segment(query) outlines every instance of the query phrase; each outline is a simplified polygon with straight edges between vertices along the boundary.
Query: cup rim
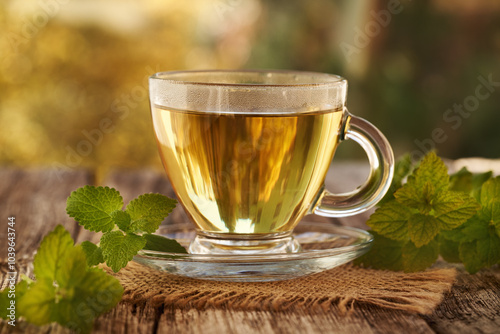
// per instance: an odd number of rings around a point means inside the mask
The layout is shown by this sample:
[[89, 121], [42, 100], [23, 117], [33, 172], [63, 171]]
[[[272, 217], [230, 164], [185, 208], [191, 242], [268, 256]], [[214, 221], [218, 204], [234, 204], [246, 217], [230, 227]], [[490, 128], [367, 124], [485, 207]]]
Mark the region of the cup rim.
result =
[[[347, 84], [347, 79], [339, 75], [333, 74], [310, 71], [287, 70], [267, 69], [209, 69], [205, 70], [189, 70], [167, 71], [158, 72], [150, 76], [150, 79], [155, 80], [160, 80], [169, 84], [188, 85], [210, 86], [213, 87], [240, 87], [248, 89], [249, 88], [267, 88], [271, 87], [278, 88], [332, 88], [336, 86], [341, 86]], [[197, 81], [193, 80], [181, 80], [175, 77], [177, 76], [193, 74], [200, 74], [203, 73], [236, 73], [234, 74], [254, 73], [273, 74], [271, 73], [284, 74], [293, 74], [305, 76], [307, 75], [321, 78], [321, 77], [326, 79], [321, 82], [300, 82], [296, 83], [292, 82], [283, 84], [261, 83], [241, 83]]]

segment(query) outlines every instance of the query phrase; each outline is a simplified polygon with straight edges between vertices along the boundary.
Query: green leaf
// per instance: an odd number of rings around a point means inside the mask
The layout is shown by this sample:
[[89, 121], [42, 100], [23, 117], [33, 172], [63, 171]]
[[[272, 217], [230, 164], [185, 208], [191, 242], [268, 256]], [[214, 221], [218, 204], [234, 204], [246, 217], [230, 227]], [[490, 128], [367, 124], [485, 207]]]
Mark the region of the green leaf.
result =
[[482, 219], [479, 214], [474, 216], [465, 223], [457, 228], [449, 231], [442, 231], [440, 234], [447, 239], [456, 242], [471, 242], [478, 239], [482, 239], [488, 237], [488, 223]]
[[451, 175], [450, 176], [450, 182], [449, 189], [453, 191], [460, 191], [469, 194], [472, 192], [473, 188], [472, 180], [473, 178], [473, 174], [464, 167], [457, 172]]
[[63, 226], [58, 225], [54, 230], [45, 236], [40, 245], [34, 258], [34, 272], [37, 279], [41, 279], [46, 278], [53, 281], [63, 265], [62, 261], [65, 254], [72, 249], [74, 243], [72, 238], [68, 231], [65, 230]]
[[434, 238], [438, 233], [440, 229], [440, 224], [438, 220], [434, 217], [429, 215], [425, 215], [418, 213], [411, 216], [408, 222], [408, 228], [410, 239], [414, 243], [416, 247], [421, 247], [427, 244], [434, 239]]
[[368, 267], [371, 267], [375, 269], [387, 269], [395, 271], [402, 271], [403, 269], [402, 249], [404, 245], [404, 242], [392, 240], [381, 235], [373, 231], [368, 231], [373, 234], [374, 238], [373, 244], [369, 252], [366, 253], [354, 261], [357, 264], [363, 264]]
[[69, 216], [72, 217], [87, 230], [99, 232], [106, 232], [112, 230], [114, 226], [114, 222], [111, 215], [114, 211], [119, 210], [123, 207], [123, 200], [118, 191], [112, 188], [106, 187], [85, 186], [72, 192], [67, 201], [67, 205], [66, 210]]
[[395, 196], [397, 202], [407, 207], [415, 209], [423, 213], [429, 213], [431, 209], [430, 205], [433, 199], [431, 196], [435, 194], [435, 189], [433, 185], [428, 181], [422, 188], [418, 188], [415, 183], [408, 183], [394, 193], [394, 198]]
[[408, 183], [414, 183], [417, 188], [420, 189], [424, 188], [425, 183], [430, 182], [434, 186], [437, 191], [447, 190], [449, 186], [449, 177], [447, 168], [443, 161], [434, 153], [436, 152], [429, 152], [423, 159], [418, 167], [412, 175], [408, 179]]
[[56, 289], [53, 284], [53, 282], [48, 278], [44, 277], [39, 279], [29, 287], [28, 291], [22, 296], [16, 306], [19, 314], [26, 318], [27, 321], [33, 324], [40, 326], [47, 324], [53, 321], [56, 301]]
[[157, 251], [172, 253], [187, 253], [186, 249], [181, 245], [174, 239], [170, 239], [159, 235], [153, 234], [146, 234], [142, 236], [147, 240], [146, 244], [143, 249]]
[[486, 219], [489, 220], [500, 232], [500, 177], [496, 177], [485, 182], [481, 190], [481, 202], [483, 209], [483, 213]]
[[432, 265], [437, 260], [439, 253], [439, 244], [434, 240], [421, 247], [417, 247], [411, 242], [406, 243], [402, 249], [403, 267], [405, 272], [413, 272], [420, 271], [424, 270]]
[[408, 178], [407, 183], [400, 188], [394, 195], [397, 201], [409, 207], [415, 208], [424, 213], [428, 213], [430, 205], [436, 193], [448, 189], [449, 183], [449, 178], [446, 167], [442, 160], [433, 152], [431, 152], [425, 156], [416, 170]]
[[98, 246], [93, 243], [88, 241], [84, 241], [81, 245], [82, 248], [85, 253], [88, 266], [95, 266], [99, 264], [104, 262], [104, 260], [102, 254], [102, 249]]
[[78, 286], [81, 282], [88, 268], [85, 254], [81, 246], [77, 245], [68, 250], [66, 254], [62, 258], [62, 264], [61, 268], [57, 273], [55, 278], [59, 288], [68, 289]]
[[414, 185], [408, 186], [404, 186], [399, 190], [395, 194], [396, 200], [400, 203], [411, 208], [417, 209], [420, 213], [427, 214], [431, 212], [433, 208], [433, 204], [435, 201], [438, 194], [434, 185], [429, 182], [425, 182], [422, 188], [418, 188]]
[[20, 300], [23, 295], [27, 292], [29, 284], [26, 280], [21, 280], [16, 284], [14, 289], [11, 290], [9, 285], [6, 286], [4, 290], [0, 292], [0, 319], [12, 320], [6, 316], [10, 314], [9, 306], [10, 308], [12, 299], [16, 304]]
[[8, 319], [7, 316], [9, 314], [9, 310], [7, 309], [10, 305], [10, 300], [12, 299], [8, 297], [9, 289], [8, 285], [4, 290], [0, 292], [0, 318], [3, 319]]
[[115, 224], [123, 231], [129, 231], [130, 226], [131, 222], [131, 218], [129, 214], [127, 212], [120, 210], [115, 210], [111, 215]]
[[[38, 250], [34, 264], [37, 277], [34, 282], [27, 278], [16, 285], [16, 317], [23, 317], [29, 322], [39, 326], [53, 322], [57, 322], [76, 332], [90, 333], [95, 318], [101, 314], [108, 311], [118, 303], [123, 293], [123, 289], [117, 279], [107, 274], [99, 268], [88, 268], [84, 247], [94, 257], [98, 247], [89, 242], [74, 246], [70, 235], [62, 226], [58, 226], [44, 238]], [[0, 293], [0, 306], [4, 306], [6, 302], [10, 303], [9, 297], [5, 291]], [[3, 317], [4, 307], [0, 312]]]
[[497, 177], [490, 179], [483, 184], [481, 191], [481, 195], [480, 199], [483, 206], [487, 205], [490, 201], [498, 200], [500, 193], [500, 176], [497, 176]]
[[473, 174], [464, 167], [460, 171], [450, 176], [450, 190], [464, 192], [470, 195], [478, 201], [480, 201], [481, 188], [484, 183], [491, 178], [493, 172], [477, 173]]
[[60, 324], [75, 331], [89, 333], [92, 327], [94, 318], [112, 309], [120, 300], [123, 293], [123, 289], [118, 280], [112, 276], [108, 275], [99, 268], [90, 268], [83, 278], [81, 283], [74, 289], [72, 298], [62, 299], [57, 306], [57, 314], [56, 321]]
[[481, 191], [483, 184], [491, 178], [493, 174], [492, 171], [490, 171], [483, 173], [473, 174], [472, 181], [472, 189], [471, 196], [472, 196], [478, 201], [480, 201], [480, 197]]
[[104, 234], [101, 239], [100, 246], [102, 249], [102, 254], [106, 263], [114, 272], [118, 272], [121, 268], [125, 267], [130, 260], [146, 245], [146, 239], [138, 235], [128, 233], [125, 235], [120, 231], [112, 231]]
[[152, 233], [156, 231], [162, 222], [175, 207], [177, 201], [160, 194], [144, 194], [133, 200], [126, 206], [126, 212], [130, 215], [132, 222], [130, 228], [131, 232], [141, 232]]
[[476, 240], [465, 242], [461, 242], [459, 246], [459, 255], [466, 269], [470, 273], [475, 273], [482, 268], [492, 266], [500, 261], [500, 238], [497, 234], [493, 226], [487, 224], [487, 222], [482, 221], [482, 229], [480, 234], [479, 232], [479, 228], [475, 227], [475, 232], [478, 237]]
[[476, 242], [475, 241], [471, 242], [464, 242], [459, 245], [459, 256], [464, 265], [466, 270], [470, 273], [473, 274], [480, 270], [483, 266], [482, 260], [481, 260], [477, 251]]
[[500, 262], [500, 237], [490, 229], [490, 233], [488, 238], [482, 239], [477, 241], [477, 252], [480, 256], [483, 262], [485, 267], [489, 267], [495, 264]]
[[[116, 306], [121, 299], [124, 290], [119, 281], [114, 277], [109, 275], [100, 268], [89, 268], [81, 285], [79, 285], [75, 295], [79, 299], [84, 299], [97, 315], [107, 312]], [[94, 296], [94, 300], [87, 300], [88, 295]]]
[[91, 333], [91, 332], [96, 314], [92, 312], [88, 312], [87, 314], [82, 311], [86, 305], [83, 301], [70, 299], [61, 299], [55, 306], [55, 313], [53, 321], [55, 321], [61, 325], [77, 333]]
[[443, 191], [437, 195], [433, 208], [435, 210], [435, 214], [440, 223], [440, 228], [444, 230], [450, 230], [459, 226], [466, 222], [470, 218], [476, 214], [480, 207], [479, 203], [477, 203], [475, 199], [464, 193], [452, 191]]
[[459, 242], [452, 241], [447, 239], [443, 237], [442, 236], [439, 240], [439, 252], [445, 261], [452, 263], [461, 263], [461, 261], [459, 255]]
[[403, 205], [395, 201], [391, 201], [381, 206], [372, 214], [366, 224], [371, 227], [377, 233], [393, 240], [404, 240], [408, 238], [408, 220], [411, 215], [411, 211]]

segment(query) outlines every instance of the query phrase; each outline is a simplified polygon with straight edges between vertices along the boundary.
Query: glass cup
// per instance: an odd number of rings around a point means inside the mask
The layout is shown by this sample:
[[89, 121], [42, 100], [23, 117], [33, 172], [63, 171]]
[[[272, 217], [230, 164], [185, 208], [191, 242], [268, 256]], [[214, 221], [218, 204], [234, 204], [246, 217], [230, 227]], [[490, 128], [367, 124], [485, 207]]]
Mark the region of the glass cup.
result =
[[[390, 145], [382, 133], [367, 121], [349, 114], [346, 108], [347, 81], [340, 76], [313, 72], [253, 70], [228, 71], [224, 70], [159, 72], [150, 78], [150, 97], [153, 122], [161, 159], [179, 201], [196, 227], [197, 235], [189, 247], [189, 252], [195, 254], [266, 254], [298, 252], [301, 248], [292, 236], [293, 229], [305, 215], [310, 213], [331, 217], [343, 217], [360, 213], [374, 206], [386, 193], [392, 180], [394, 159]], [[324, 189], [324, 180], [337, 147], [345, 139], [352, 139], [366, 151], [370, 166], [369, 176], [362, 186], [350, 193], [334, 194]]]

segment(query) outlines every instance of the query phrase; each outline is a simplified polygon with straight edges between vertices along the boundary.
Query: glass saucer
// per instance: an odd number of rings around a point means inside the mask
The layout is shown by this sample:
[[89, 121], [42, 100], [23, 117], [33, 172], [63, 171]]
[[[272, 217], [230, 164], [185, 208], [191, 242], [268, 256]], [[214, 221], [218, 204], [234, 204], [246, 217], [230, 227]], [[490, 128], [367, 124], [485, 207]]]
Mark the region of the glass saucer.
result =
[[[303, 221], [294, 229], [294, 237], [302, 247], [302, 251], [295, 253], [256, 255], [221, 255], [165, 253], [156, 251], [142, 250], [134, 257], [134, 261], [163, 272], [200, 279], [226, 281], [256, 282], [286, 280], [316, 273], [333, 268], [346, 263], [360, 256], [368, 251], [373, 240], [372, 234], [356, 228], [338, 226], [328, 223], [320, 223]], [[161, 227], [158, 233], [166, 237], [176, 239], [186, 248], [196, 235], [192, 224], [174, 224]]]

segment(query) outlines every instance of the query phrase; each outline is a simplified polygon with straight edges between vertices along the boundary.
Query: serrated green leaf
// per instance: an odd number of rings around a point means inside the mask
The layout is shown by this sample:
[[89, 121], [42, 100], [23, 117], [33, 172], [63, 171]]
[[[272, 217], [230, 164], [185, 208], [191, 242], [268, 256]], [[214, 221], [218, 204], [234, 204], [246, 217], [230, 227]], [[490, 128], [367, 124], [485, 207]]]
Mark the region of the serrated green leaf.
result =
[[483, 261], [485, 267], [489, 267], [495, 264], [500, 262], [500, 237], [494, 232], [490, 228], [490, 233], [488, 237], [484, 239], [477, 241], [477, 251], [480, 255]]
[[486, 219], [490, 221], [500, 231], [500, 177], [496, 177], [489, 180], [484, 183], [481, 189], [481, 197], [482, 211]]
[[75, 295], [80, 299], [89, 295], [94, 296], [94, 300], [85, 300], [92, 308], [96, 315], [99, 315], [109, 311], [116, 306], [121, 299], [124, 290], [118, 279], [115, 278], [109, 275], [100, 268], [89, 268], [81, 285], [79, 285]]
[[11, 300], [8, 296], [8, 294], [9, 290], [8, 285], [4, 290], [0, 292], [0, 318], [3, 319], [8, 319], [7, 316], [9, 314], [9, 310], [7, 309], [10, 305], [10, 300]]
[[131, 218], [129, 214], [127, 212], [120, 210], [115, 210], [111, 215], [114, 222], [121, 230], [126, 232], [130, 231]]
[[459, 255], [459, 242], [457, 242], [450, 240], [449, 240], [442, 237], [439, 240], [439, 252], [445, 261], [452, 263], [460, 263], [461, 261]]
[[492, 226], [487, 226], [488, 233], [485, 237], [469, 242], [461, 242], [459, 248], [459, 255], [467, 271], [472, 274], [485, 267], [492, 266], [500, 261], [500, 238]]
[[489, 172], [473, 174], [472, 182], [473, 188], [471, 194], [478, 202], [480, 201], [480, 197], [482, 185], [491, 178], [493, 174], [492, 171], [487, 171]]
[[136, 232], [142, 232], [151, 233], [155, 232], [163, 221], [175, 207], [177, 201], [160, 194], [144, 194], [133, 200], [126, 206], [126, 212], [130, 215], [132, 222], [130, 228], [131, 231]]
[[381, 206], [372, 214], [366, 224], [371, 227], [374, 231], [383, 236], [395, 240], [404, 240], [408, 238], [408, 220], [411, 215], [411, 211], [401, 204], [395, 201], [391, 201]]
[[448, 170], [444, 162], [433, 152], [429, 152], [423, 159], [418, 167], [412, 175], [410, 181], [410, 176], [408, 179], [408, 183], [414, 183], [418, 189], [422, 189], [426, 182], [430, 182], [434, 186], [437, 191], [447, 190], [449, 186], [449, 179]]
[[434, 239], [439, 232], [440, 228], [440, 224], [438, 220], [434, 217], [429, 215], [425, 215], [418, 213], [411, 216], [408, 221], [408, 231], [410, 239], [414, 243], [416, 247], [421, 247], [427, 244]]
[[[97, 246], [87, 242], [82, 245], [74, 246], [70, 235], [62, 226], [58, 226], [44, 238], [37, 253], [35, 267], [36, 281], [21, 281], [16, 286], [16, 317], [23, 317], [30, 323], [41, 326], [55, 321], [77, 332], [90, 333], [94, 318], [114, 307], [119, 301], [123, 293], [123, 289], [118, 280], [97, 268], [88, 268], [86, 257], [83, 246], [95, 253]], [[3, 298], [4, 292], [0, 292], [0, 305], [10, 301]], [[0, 315], [4, 315], [1, 309]]]
[[417, 247], [411, 242], [406, 243], [402, 249], [403, 267], [405, 272], [413, 272], [420, 271], [424, 270], [434, 264], [438, 257], [439, 253], [439, 244], [434, 240], [421, 247]]
[[157, 251], [172, 253], [186, 253], [187, 255], [187, 250], [174, 239], [170, 239], [159, 235], [151, 234], [146, 234], [142, 236], [147, 240], [146, 244], [143, 249]]
[[440, 223], [440, 228], [444, 230], [450, 230], [459, 226], [466, 222], [469, 219], [476, 214], [480, 207], [479, 203], [477, 203], [475, 199], [464, 193], [453, 191], [441, 191], [436, 197], [433, 207], [436, 216]]
[[9, 285], [6, 286], [4, 290], [0, 292], [0, 319], [12, 320], [6, 317], [9, 315], [10, 311], [8, 308], [11, 307], [11, 303], [12, 299], [16, 304], [23, 295], [27, 292], [29, 283], [24, 280], [20, 280], [15, 286], [14, 290], [10, 289]]
[[407, 183], [400, 188], [394, 195], [397, 201], [407, 206], [418, 209], [422, 213], [428, 213], [430, 205], [436, 193], [447, 190], [449, 185], [449, 178], [446, 167], [442, 160], [433, 152], [431, 152], [424, 157], [420, 164], [408, 178]]
[[476, 242], [474, 241], [472, 242], [466, 242], [460, 243], [459, 248], [459, 256], [466, 270], [471, 274], [473, 274], [480, 270], [484, 266], [477, 251]]
[[471, 242], [478, 239], [482, 239], [488, 237], [488, 223], [481, 218], [479, 214], [470, 218], [467, 222], [455, 229], [448, 231], [441, 231], [441, 235], [445, 238], [452, 241], [457, 242]]
[[28, 291], [21, 297], [16, 306], [19, 315], [25, 317], [28, 322], [40, 326], [47, 324], [53, 321], [56, 301], [56, 289], [53, 284], [53, 281], [45, 277], [39, 279], [29, 287]]
[[85, 306], [85, 302], [71, 299], [62, 299], [54, 306], [55, 310], [55, 315], [53, 321], [54, 321], [76, 333], [81, 333], [86, 334], [91, 332], [96, 314], [92, 312], [90, 312], [82, 316], [84, 314], [82, 311]]
[[126, 266], [129, 261], [146, 245], [146, 239], [138, 235], [128, 233], [125, 235], [120, 231], [112, 231], [104, 234], [101, 239], [100, 246], [102, 250], [103, 257], [106, 263], [114, 272], [118, 272], [122, 268]]
[[102, 249], [98, 246], [93, 243], [88, 241], [83, 241], [85, 242], [82, 242], [81, 246], [86, 256], [86, 258], [88, 266], [95, 266], [99, 264], [104, 262], [104, 260], [102, 254]]
[[491, 171], [483, 173], [472, 173], [464, 167], [460, 171], [450, 176], [450, 185], [449, 189], [455, 191], [461, 191], [466, 193], [473, 197], [476, 201], [480, 201], [481, 186], [493, 175]]
[[67, 205], [66, 210], [69, 216], [74, 218], [80, 225], [84, 226], [87, 230], [99, 232], [105, 232], [110, 231], [114, 228], [114, 223], [111, 215], [114, 211], [119, 210], [123, 207], [123, 200], [118, 191], [112, 188], [106, 187], [85, 186], [72, 192], [67, 201]]
[[68, 299], [62, 299], [58, 304], [56, 321], [60, 324], [75, 331], [87, 333], [91, 330], [94, 318], [112, 309], [120, 300], [123, 293], [123, 289], [118, 280], [113, 277], [108, 275], [99, 268], [90, 268], [83, 278], [81, 283], [74, 289], [72, 298]]
[[421, 212], [425, 212], [428, 208], [428, 204], [426, 199], [423, 194], [423, 190], [418, 188], [414, 183], [407, 183], [393, 194], [397, 202], [404, 206], [418, 210]]
[[45, 236], [40, 245], [34, 258], [33, 264], [34, 266], [34, 272], [37, 279], [41, 279], [46, 278], [53, 281], [56, 277], [62, 266], [64, 265], [62, 261], [66, 253], [72, 249], [74, 243], [72, 238], [68, 231], [65, 230], [63, 226], [58, 225], [54, 230]]
[[[474, 272], [485, 266], [489, 266], [500, 261], [500, 177], [491, 180], [491, 172], [474, 174], [463, 168], [449, 178], [445, 164], [432, 152], [426, 156], [408, 179], [407, 183], [394, 193], [394, 197], [399, 206], [391, 204], [392, 207], [386, 205], [393, 202], [384, 203], [368, 220], [368, 225], [385, 236], [398, 239], [403, 246], [400, 252], [401, 264], [405, 271], [414, 271], [423, 270], [434, 263], [439, 253], [448, 261], [463, 261], [468, 271]], [[372, 260], [370, 252], [365, 256]], [[406, 219], [405, 214], [411, 216]], [[399, 252], [393, 247], [394, 252]]]
[[403, 269], [402, 249], [404, 245], [404, 242], [392, 240], [381, 235], [373, 231], [369, 231], [374, 237], [373, 245], [369, 251], [354, 261], [357, 264], [363, 264], [364, 266], [376, 269], [384, 269], [396, 271], [402, 271]]
[[472, 180], [473, 178], [473, 174], [464, 167], [457, 172], [451, 175], [450, 176], [450, 182], [449, 189], [453, 191], [460, 191], [469, 194], [472, 192], [473, 188]]
[[69, 289], [79, 285], [88, 269], [86, 257], [84, 252], [81, 246], [77, 245], [67, 250], [66, 254], [62, 258], [61, 264], [62, 264], [61, 268], [57, 273], [55, 279], [59, 288], [65, 289]]
[[500, 193], [500, 176], [497, 176], [497, 177], [490, 179], [483, 184], [481, 191], [481, 205], [486, 206], [490, 201], [494, 200], [498, 200]]
[[416, 209], [423, 214], [427, 214], [432, 211], [434, 202], [437, 196], [437, 192], [435, 186], [430, 182], [425, 182], [421, 188], [417, 188], [414, 184], [406, 185], [404, 186], [394, 194], [395, 197], [398, 202], [408, 207]]

